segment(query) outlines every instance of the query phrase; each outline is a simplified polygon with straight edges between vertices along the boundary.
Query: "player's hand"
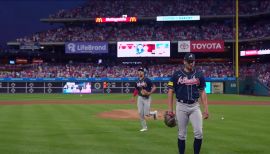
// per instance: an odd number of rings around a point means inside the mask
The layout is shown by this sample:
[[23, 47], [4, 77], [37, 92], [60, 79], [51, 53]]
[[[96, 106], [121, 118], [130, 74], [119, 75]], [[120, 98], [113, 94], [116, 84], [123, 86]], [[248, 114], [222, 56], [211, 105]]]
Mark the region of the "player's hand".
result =
[[167, 111], [168, 113], [168, 115], [173, 116], [175, 115], [173, 111]]
[[150, 96], [148, 95], [152, 94], [144, 89], [142, 89], [141, 92], [142, 95], [145, 96]]
[[209, 112], [208, 111], [204, 111], [203, 114], [203, 119], [208, 119], [209, 117]]

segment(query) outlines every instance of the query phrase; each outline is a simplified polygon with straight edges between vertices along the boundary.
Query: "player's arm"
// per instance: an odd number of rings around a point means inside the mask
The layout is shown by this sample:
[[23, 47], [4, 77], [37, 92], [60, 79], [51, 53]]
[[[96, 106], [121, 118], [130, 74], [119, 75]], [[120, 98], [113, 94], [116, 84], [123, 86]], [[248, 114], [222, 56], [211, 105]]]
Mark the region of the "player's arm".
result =
[[131, 97], [135, 98], [138, 94], [138, 90], [136, 89], [134, 89], [133, 96]]
[[208, 107], [208, 103], [207, 96], [205, 90], [204, 90], [206, 85], [205, 83], [205, 79], [203, 75], [201, 75], [200, 79], [200, 83], [199, 87], [201, 102], [203, 106], [203, 118], [206, 119], [209, 117]]
[[168, 111], [173, 112], [173, 98], [174, 90], [173, 89], [169, 89], [168, 92]]
[[150, 95], [155, 92], [157, 88], [155, 84], [152, 83], [152, 87], [150, 93], [149, 91], [149, 95]]
[[135, 85], [135, 90], [134, 88], [133, 94], [131, 100], [131, 102], [135, 102], [135, 98], [138, 94], [139, 93], [137, 85]]
[[202, 90], [200, 91], [201, 101], [203, 105], [203, 118], [206, 119], [209, 117], [208, 104], [207, 96], [205, 90]]
[[168, 111], [173, 113], [173, 103], [174, 89], [175, 84], [174, 81], [175, 75], [173, 75], [168, 83], [168, 101], [167, 99], [168, 103]]

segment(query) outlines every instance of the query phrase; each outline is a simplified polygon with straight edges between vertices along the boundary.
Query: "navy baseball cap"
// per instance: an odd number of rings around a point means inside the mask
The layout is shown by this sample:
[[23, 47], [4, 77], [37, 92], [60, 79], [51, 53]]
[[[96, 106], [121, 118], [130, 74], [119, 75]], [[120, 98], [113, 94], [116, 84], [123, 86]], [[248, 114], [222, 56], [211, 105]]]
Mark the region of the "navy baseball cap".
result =
[[144, 67], [143, 69], [142, 67], [137, 70], [140, 71], [144, 72]]
[[184, 57], [184, 60], [189, 61], [195, 61], [195, 55], [191, 53], [186, 53]]

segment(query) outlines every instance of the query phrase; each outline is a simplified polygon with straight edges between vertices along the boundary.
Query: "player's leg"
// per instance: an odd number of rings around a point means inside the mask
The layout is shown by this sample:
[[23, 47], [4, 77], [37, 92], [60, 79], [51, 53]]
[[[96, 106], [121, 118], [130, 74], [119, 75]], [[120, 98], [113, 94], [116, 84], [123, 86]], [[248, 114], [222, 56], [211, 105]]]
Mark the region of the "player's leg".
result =
[[184, 154], [185, 150], [185, 142], [187, 134], [187, 128], [189, 120], [188, 111], [188, 110], [187, 106], [181, 103], [177, 102], [176, 105], [176, 118], [178, 126], [178, 144], [179, 154]]
[[193, 146], [194, 150], [194, 154], [199, 154], [200, 152], [202, 141], [203, 136], [202, 127], [203, 122], [202, 118], [202, 114], [200, 109], [199, 104], [196, 104], [193, 108], [190, 116], [190, 120], [193, 128], [194, 136], [194, 142]]
[[152, 117], [156, 120], [157, 115], [157, 111], [150, 111], [151, 107], [151, 102], [152, 100], [150, 95], [148, 99], [145, 99], [144, 103], [145, 115], [148, 116], [154, 116]]
[[158, 119], [157, 118], [157, 114], [158, 114], [157, 110], [151, 111], [150, 111], [151, 107], [151, 103], [152, 101], [151, 96], [149, 96], [149, 110], [150, 112], [149, 112], [152, 117], [153, 115], [154, 120]]
[[146, 116], [150, 116], [151, 115], [150, 111], [151, 101], [151, 97], [147, 98], [143, 98], [144, 108], [144, 115]]
[[141, 131], [143, 131], [147, 130], [147, 128], [146, 121], [144, 115], [145, 117], [144, 108], [144, 101], [142, 97], [140, 96], [138, 96], [137, 103], [138, 111], [139, 115], [142, 128]]

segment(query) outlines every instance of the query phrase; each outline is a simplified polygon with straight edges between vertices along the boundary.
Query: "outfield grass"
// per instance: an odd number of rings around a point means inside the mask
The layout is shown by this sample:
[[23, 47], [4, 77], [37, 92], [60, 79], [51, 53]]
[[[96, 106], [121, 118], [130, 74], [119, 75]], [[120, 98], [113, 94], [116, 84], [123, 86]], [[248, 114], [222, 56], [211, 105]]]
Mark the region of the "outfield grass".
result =
[[[118, 109], [137, 109], [135, 104], [68, 104], [37, 104], [33, 105], [0, 105], [0, 154], [27, 154], [31, 153], [48, 154], [147, 154], [177, 154], [177, 128], [166, 128], [162, 120], [152, 120], [148, 121], [149, 132], [139, 132], [140, 124], [138, 120], [123, 120], [101, 119], [96, 117], [96, 113]], [[221, 105], [209, 105], [210, 119], [204, 121], [204, 141], [201, 154], [269, 154], [270, 150], [269, 146], [270, 140], [270, 124], [269, 120], [270, 114], [270, 106], [242, 106], [235, 105], [231, 106]], [[54, 99], [101, 99], [94, 95], [84, 96], [81, 98], [76, 95], [1, 95], [1, 100], [12, 100], [11, 98], [19, 100], [32, 100], [31, 96], [37, 96], [33, 99], [39, 100]], [[187, 147], [187, 154], [191, 154], [193, 137], [191, 128], [189, 125]], [[100, 95], [104, 99], [115, 100], [120, 99], [128, 99], [127, 95]], [[245, 99], [252, 100], [256, 98], [261, 101], [269, 101], [268, 97], [261, 97], [239, 96]], [[166, 109], [168, 106], [161, 104], [154, 104], [154, 108]], [[166, 95], [155, 95], [154, 99], [166, 99]], [[209, 95], [209, 99], [214, 100], [219, 96], [216, 95]], [[238, 100], [236, 96], [232, 95], [231, 100]], [[222, 97], [229, 99], [230, 94], [225, 96], [219, 95]], [[220, 120], [223, 115], [224, 120]]]
[[[128, 100], [131, 98], [132, 94], [84, 94], [83, 97], [79, 97], [81, 96], [77, 94], [1, 94], [0, 101], [3, 100], [9, 100], [13, 101], [14, 100], [18, 101], [33, 100]], [[209, 100], [218, 101], [269, 101], [270, 103], [270, 97], [265, 96], [265, 97], [254, 96], [244, 95], [223, 94], [208, 94], [208, 98]], [[164, 100], [168, 99], [166, 94], [154, 94], [152, 99], [160, 100], [164, 99]]]

